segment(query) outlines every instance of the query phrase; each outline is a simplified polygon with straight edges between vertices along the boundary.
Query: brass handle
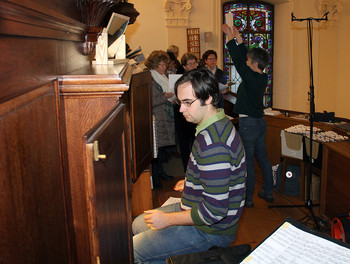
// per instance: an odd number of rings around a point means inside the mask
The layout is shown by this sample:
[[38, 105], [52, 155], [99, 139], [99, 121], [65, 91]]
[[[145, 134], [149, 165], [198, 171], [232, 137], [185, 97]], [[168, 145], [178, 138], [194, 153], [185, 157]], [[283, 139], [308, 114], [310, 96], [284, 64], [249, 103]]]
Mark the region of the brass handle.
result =
[[107, 156], [104, 154], [99, 154], [98, 143], [98, 141], [94, 141], [93, 145], [94, 149], [94, 159], [95, 161], [99, 161], [101, 159], [106, 159]]
[[106, 159], [106, 155], [104, 154], [99, 154], [98, 157], [100, 159]]

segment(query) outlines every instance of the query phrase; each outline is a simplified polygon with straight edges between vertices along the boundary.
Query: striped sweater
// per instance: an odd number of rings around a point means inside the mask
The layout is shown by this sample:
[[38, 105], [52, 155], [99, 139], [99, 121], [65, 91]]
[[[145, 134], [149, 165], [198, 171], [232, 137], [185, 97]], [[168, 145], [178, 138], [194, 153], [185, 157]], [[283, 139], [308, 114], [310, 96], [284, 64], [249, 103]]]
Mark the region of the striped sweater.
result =
[[219, 235], [233, 235], [237, 232], [238, 226], [238, 220], [242, 212], [244, 205], [246, 169], [244, 149], [239, 135], [230, 121], [220, 109], [219, 113], [210, 118], [206, 122], [207, 126], [199, 132], [194, 142], [187, 169], [184, 189], [182, 194], [181, 205], [182, 210], [191, 210], [191, 216], [196, 227], [204, 232]]

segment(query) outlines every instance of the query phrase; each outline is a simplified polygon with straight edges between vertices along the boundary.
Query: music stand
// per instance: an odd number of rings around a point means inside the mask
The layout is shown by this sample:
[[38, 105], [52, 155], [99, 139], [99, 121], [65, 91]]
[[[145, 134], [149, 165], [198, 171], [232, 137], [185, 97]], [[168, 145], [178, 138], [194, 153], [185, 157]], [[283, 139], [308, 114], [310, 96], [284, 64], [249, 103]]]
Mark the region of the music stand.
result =
[[312, 42], [313, 32], [313, 26], [312, 22], [314, 21], [318, 22], [323, 21], [328, 21], [328, 11], [320, 18], [315, 18], [311, 17], [307, 18], [296, 18], [292, 11], [291, 16], [291, 22], [296, 21], [300, 22], [307, 21], [308, 46], [309, 64], [310, 90], [308, 93], [308, 99], [310, 102], [310, 115], [309, 119], [310, 127], [310, 150], [308, 162], [309, 166], [308, 167], [307, 183], [308, 182], [307, 194], [307, 198], [304, 205], [269, 205], [268, 208], [294, 207], [304, 207], [309, 210], [311, 215], [311, 219], [315, 222], [316, 230], [321, 230], [319, 223], [316, 219], [315, 215], [313, 211], [313, 206], [318, 206], [312, 203], [311, 195], [312, 175], [312, 155], [313, 133], [313, 125], [315, 112], [314, 91], [313, 68]]

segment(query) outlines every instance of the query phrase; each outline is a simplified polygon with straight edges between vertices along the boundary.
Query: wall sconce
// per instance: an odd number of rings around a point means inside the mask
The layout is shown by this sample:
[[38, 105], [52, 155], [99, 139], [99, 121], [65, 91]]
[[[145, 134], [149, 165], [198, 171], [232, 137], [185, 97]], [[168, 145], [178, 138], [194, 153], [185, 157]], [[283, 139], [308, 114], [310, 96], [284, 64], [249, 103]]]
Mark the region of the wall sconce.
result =
[[205, 42], [213, 42], [213, 36], [212, 32], [204, 32], [204, 38]]

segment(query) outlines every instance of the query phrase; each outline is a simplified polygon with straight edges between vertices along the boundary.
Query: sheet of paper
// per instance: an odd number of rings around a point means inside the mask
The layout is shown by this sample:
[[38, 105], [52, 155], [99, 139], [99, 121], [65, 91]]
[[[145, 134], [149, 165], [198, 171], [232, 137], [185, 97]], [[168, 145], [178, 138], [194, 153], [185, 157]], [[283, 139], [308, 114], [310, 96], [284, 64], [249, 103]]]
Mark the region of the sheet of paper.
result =
[[162, 207], [168, 205], [178, 203], [181, 201], [181, 198], [171, 197], [169, 198], [168, 198], [166, 202], [162, 205]]
[[169, 74], [169, 92], [174, 92], [174, 87], [176, 82], [182, 75], [183, 74]]
[[225, 16], [225, 20], [227, 25], [231, 28], [233, 27], [233, 14], [231, 13], [226, 13]]
[[287, 222], [285, 222], [282, 226], [271, 235], [248, 256], [244, 260], [241, 264], [263, 264], [267, 263], [272, 264], [296, 264], [315, 263], [319, 264], [340, 263], [350, 263], [350, 249], [344, 247], [320, 237], [309, 233], [298, 228]]

